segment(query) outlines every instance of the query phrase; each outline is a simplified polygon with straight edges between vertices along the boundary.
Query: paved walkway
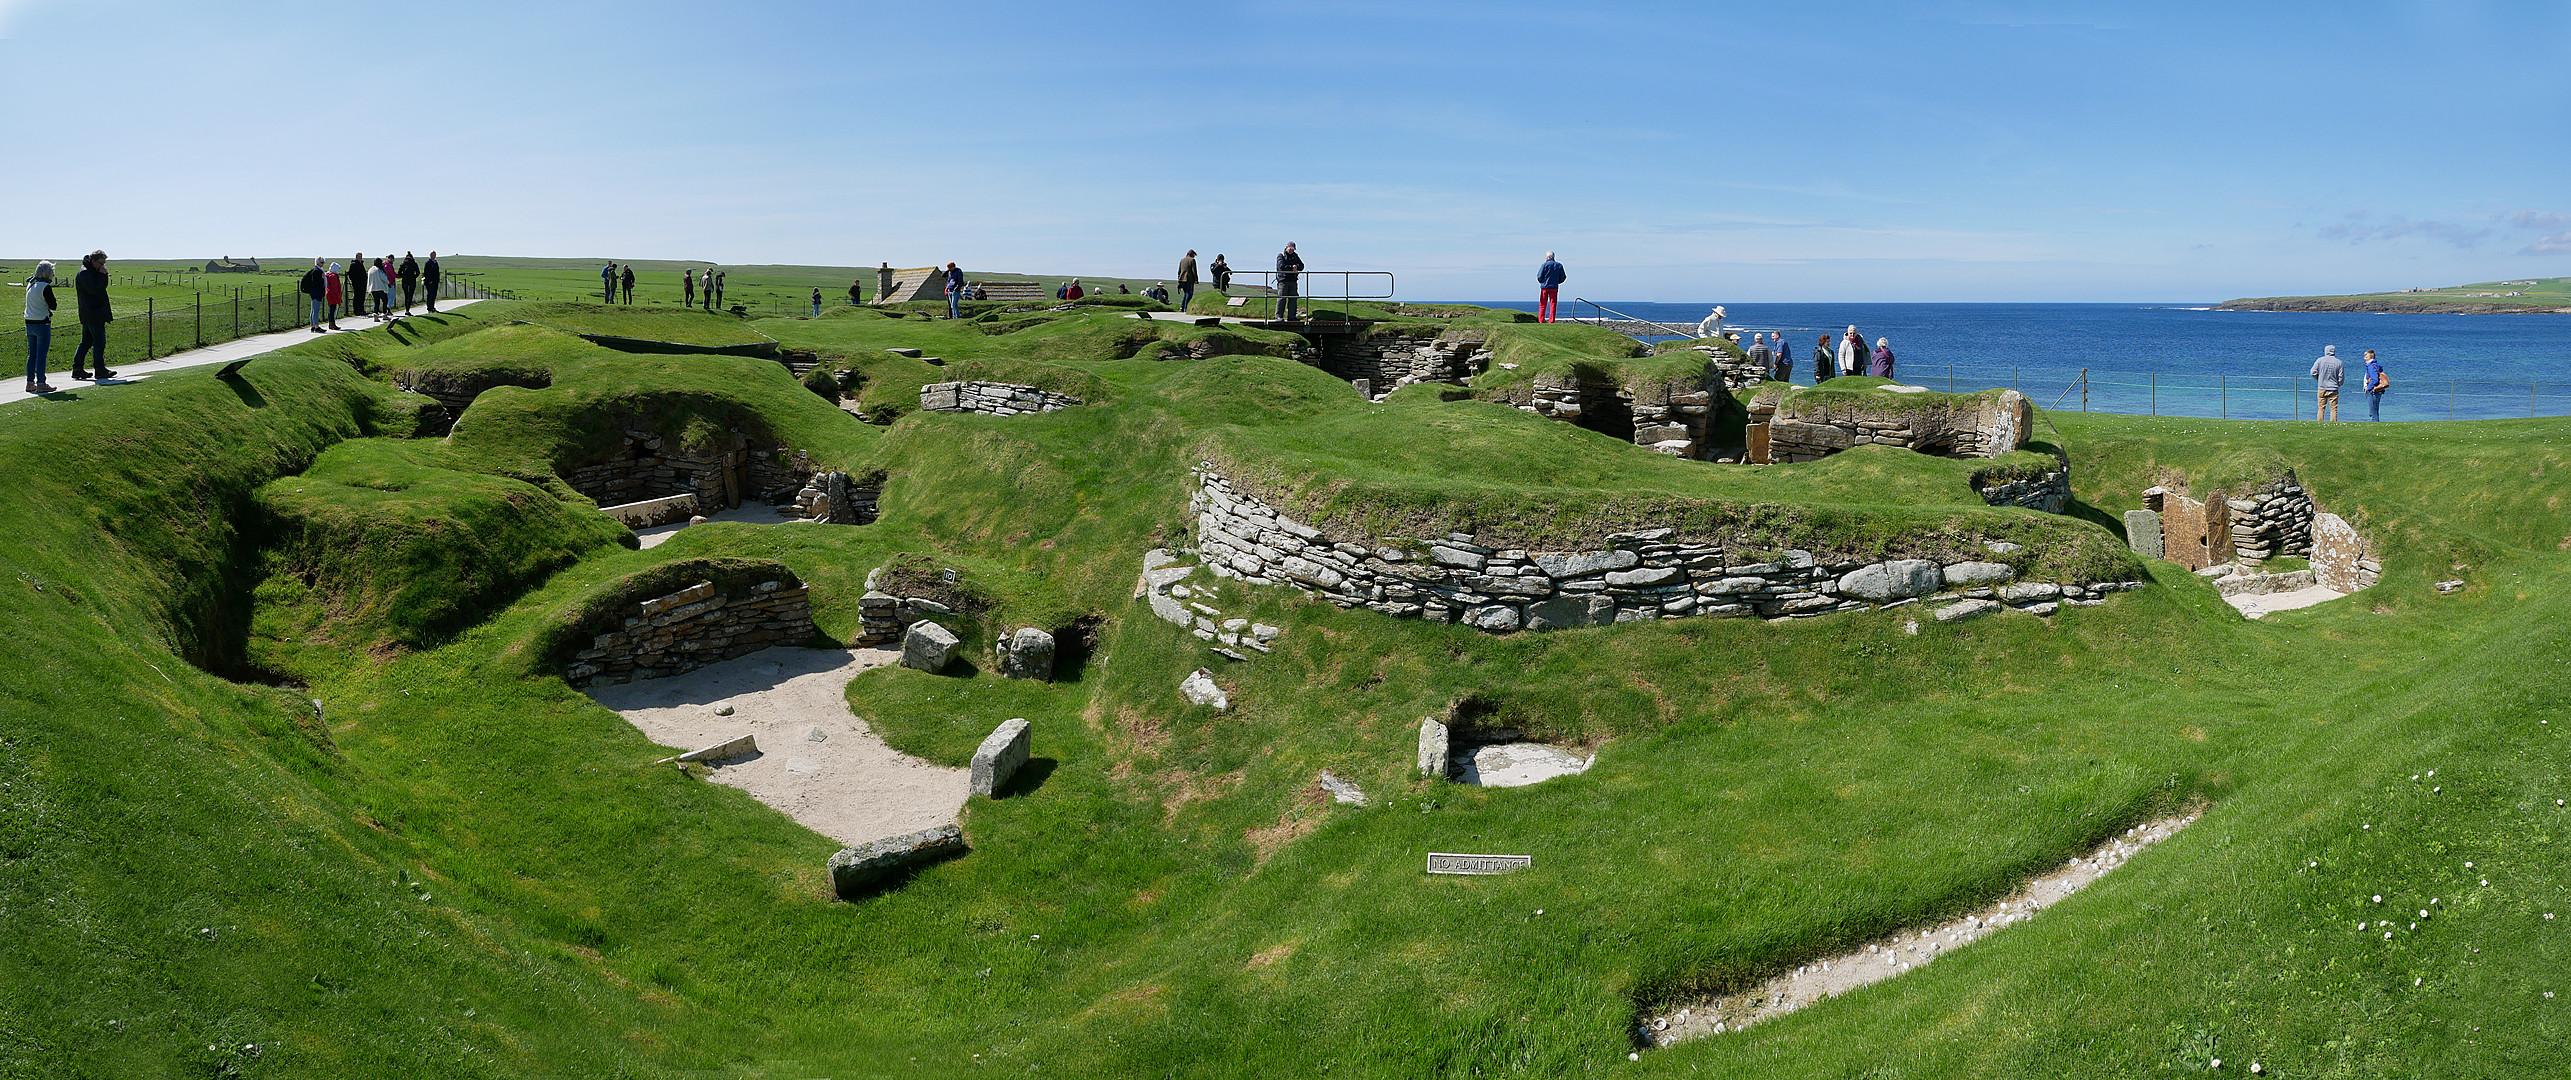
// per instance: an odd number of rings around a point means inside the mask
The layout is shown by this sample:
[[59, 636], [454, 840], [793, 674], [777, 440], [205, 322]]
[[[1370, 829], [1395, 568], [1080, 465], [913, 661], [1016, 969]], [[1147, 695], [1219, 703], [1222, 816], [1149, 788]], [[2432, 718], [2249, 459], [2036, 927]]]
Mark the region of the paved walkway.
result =
[[[54, 372], [51, 376], [55, 392], [49, 395], [30, 395], [23, 390], [24, 354], [13, 355], [0, 364], [10, 372], [4, 383], [0, 381], [0, 405], [37, 396], [67, 400], [76, 396], [73, 392], [116, 386], [183, 369], [220, 364], [273, 351], [316, 337], [300, 326], [292, 330], [252, 336], [168, 355], [148, 362], [129, 363], [118, 370], [117, 379], [94, 383], [73, 380], [68, 372]], [[389, 324], [376, 324], [361, 316], [352, 321], [362, 324], [362, 329], [344, 321], [341, 333], [364, 332], [382, 329]], [[480, 301], [476, 300], [447, 300], [441, 314]], [[52, 348], [58, 352], [67, 347], [66, 339], [58, 331]], [[68, 344], [77, 345], [76, 323]], [[414, 315], [426, 315], [423, 308]]]

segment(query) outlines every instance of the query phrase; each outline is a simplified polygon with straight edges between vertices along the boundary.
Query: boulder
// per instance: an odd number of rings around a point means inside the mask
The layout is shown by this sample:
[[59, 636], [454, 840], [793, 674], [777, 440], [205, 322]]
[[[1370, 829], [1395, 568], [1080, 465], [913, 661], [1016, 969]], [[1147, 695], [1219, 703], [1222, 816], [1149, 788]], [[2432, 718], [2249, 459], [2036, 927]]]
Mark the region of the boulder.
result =
[[1521, 624], [1521, 614], [1515, 606], [1501, 604], [1493, 604], [1472, 608], [1466, 612], [1463, 620], [1468, 626], [1491, 632], [1506, 632], [1518, 630]]
[[1994, 601], [1979, 599], [1967, 599], [1938, 608], [1933, 612], [1936, 622], [1943, 623], [1962, 621], [2001, 610], [2002, 605]]
[[1218, 711], [1228, 711], [1229, 706], [1228, 695], [1213, 681], [1210, 671], [1200, 667], [1181, 682], [1180, 691], [1190, 702], [1211, 707]]
[[1940, 590], [1944, 581], [1942, 567], [1930, 560], [1908, 559], [1883, 562], [1862, 567], [1841, 577], [1838, 586], [1840, 592], [1851, 597], [1877, 603], [1927, 595]]
[[1000, 673], [1004, 678], [1051, 681], [1056, 647], [1055, 637], [1038, 628], [1028, 627], [1020, 629], [1002, 640], [999, 651]]
[[903, 666], [933, 673], [940, 671], [946, 666], [959, 640], [955, 634], [935, 622], [921, 621], [912, 624], [904, 635], [901, 662]]
[[843, 900], [857, 900], [919, 868], [962, 855], [968, 850], [959, 826], [951, 823], [912, 833], [880, 839], [842, 849], [829, 860], [828, 867], [836, 895]]
[[1948, 587], [1961, 588], [2007, 582], [2014, 578], [2015, 570], [2005, 563], [1975, 561], [1950, 564], [1943, 569], [1944, 582]]
[[1022, 717], [1002, 722], [979, 746], [971, 759], [969, 795], [995, 798], [1017, 769], [1029, 761], [1031, 723]]
[[1433, 778], [1442, 779], [1447, 778], [1449, 766], [1450, 734], [1448, 726], [1431, 716], [1423, 718], [1419, 733], [1416, 763], [1419, 773]]

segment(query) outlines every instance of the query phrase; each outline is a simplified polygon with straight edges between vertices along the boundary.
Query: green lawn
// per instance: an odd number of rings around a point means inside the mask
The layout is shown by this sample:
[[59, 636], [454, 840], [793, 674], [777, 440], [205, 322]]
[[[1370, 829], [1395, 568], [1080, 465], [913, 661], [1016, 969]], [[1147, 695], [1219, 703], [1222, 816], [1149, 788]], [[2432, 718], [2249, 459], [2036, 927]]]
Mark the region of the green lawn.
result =
[[[2328, 426], [2056, 414], [2083, 505], [2068, 519], [1980, 507], [1965, 464], [1880, 452], [1750, 471], [1678, 461], [1495, 405], [1417, 391], [1377, 405], [1278, 355], [1283, 338], [1079, 313], [1009, 325], [849, 313], [751, 326], [863, 371], [869, 405], [966, 370], [1078, 388], [1091, 405], [1020, 419], [907, 412], [876, 428], [822, 403], [771, 360], [601, 351], [485, 304], [398, 338], [313, 341], [223, 384], [203, 372], [0, 408], [10, 635], [0, 687], [0, 899], [15, 940], [0, 974], [0, 1075], [418, 1076], [1302, 1075], [2127, 1076], [2260, 1061], [2273, 1076], [2537, 1076], [2563, 1071], [2571, 984], [2571, 850], [2562, 655], [2571, 655], [2571, 421]], [[1702, 619], [1494, 638], [1225, 582], [1208, 602], [1286, 628], [1274, 655], [1216, 669], [1236, 707], [1218, 715], [1177, 695], [1203, 647], [1129, 598], [1143, 549], [1184, 543], [1188, 469], [1211, 456], [1309, 512], [1515, 528], [1679, 503], [1863, 536], [1913, 529], [1989, 530], [2116, 561], [2113, 520], [2149, 485], [2253, 475], [2280, 460], [2387, 548], [2383, 585], [2359, 597], [2246, 623], [2183, 568], [2151, 564], [2152, 587], [2091, 608], [1907, 630], [1898, 610], [1780, 624]], [[965, 626], [971, 658], [1005, 625], [1097, 626], [1087, 659], [1051, 685], [883, 668], [852, 683], [849, 704], [901, 749], [953, 765], [1000, 719], [1032, 719], [1037, 783], [965, 813], [974, 853], [854, 905], [828, 898], [828, 843], [734, 790], [652, 761], [666, 753], [556, 677], [561, 627], [626, 576], [686, 558], [774, 558], [810, 583], [823, 635], [853, 637], [866, 572], [893, 560], [949, 569], [992, 608]], [[601, 451], [601, 432], [646, 415], [671, 437], [755, 426], [839, 466], [887, 473], [881, 522], [861, 527], [705, 525], [641, 552], [596, 527], [551, 474]], [[1627, 1057], [1637, 1014], [1986, 901], [2133, 821], [2202, 802], [2201, 822], [2042, 916], [1902, 977], [1741, 1033]], [[1514, 791], [1425, 783], [1408, 774], [1417, 721], [1469, 696], [1499, 720], [1600, 750], [1588, 774]], [[396, 371], [544, 375], [483, 393], [450, 440], [412, 441]], [[1529, 852], [1535, 869], [1494, 879], [1422, 876], [1426, 850]], [[1313, 785], [1322, 767], [1361, 785], [1375, 805], [1334, 806]]]

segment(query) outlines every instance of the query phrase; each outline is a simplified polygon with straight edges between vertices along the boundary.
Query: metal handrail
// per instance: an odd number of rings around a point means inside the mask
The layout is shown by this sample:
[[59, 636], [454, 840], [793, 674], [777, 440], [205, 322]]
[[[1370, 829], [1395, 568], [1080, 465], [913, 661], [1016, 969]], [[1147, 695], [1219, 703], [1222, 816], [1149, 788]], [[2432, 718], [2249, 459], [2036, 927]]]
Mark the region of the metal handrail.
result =
[[[1394, 273], [1379, 271], [1318, 271], [1309, 269], [1289, 273], [1298, 278], [1295, 298], [1308, 306], [1302, 318], [1294, 321], [1311, 321], [1308, 305], [1326, 301], [1338, 301], [1343, 307], [1355, 300], [1390, 300], [1395, 297], [1397, 284]], [[1279, 272], [1232, 270], [1229, 281], [1268, 290], [1263, 297], [1256, 294], [1231, 298], [1236, 305], [1242, 306], [1259, 299], [1267, 300], [1270, 319], [1274, 320], [1282, 295], [1278, 290]], [[1381, 293], [1354, 291], [1354, 280], [1361, 277], [1381, 280]], [[1340, 284], [1336, 293], [1313, 288], [1315, 281], [1334, 279]]]

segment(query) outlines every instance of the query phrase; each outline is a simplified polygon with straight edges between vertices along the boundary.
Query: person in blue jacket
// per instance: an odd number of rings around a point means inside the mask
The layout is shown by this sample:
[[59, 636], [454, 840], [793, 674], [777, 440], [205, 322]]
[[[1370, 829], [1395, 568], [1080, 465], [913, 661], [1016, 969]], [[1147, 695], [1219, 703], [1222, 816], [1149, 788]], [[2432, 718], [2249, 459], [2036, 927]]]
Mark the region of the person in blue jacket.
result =
[[951, 320], [960, 318], [960, 300], [964, 297], [966, 288], [965, 277], [955, 262], [949, 261], [944, 268], [945, 295], [949, 306], [949, 316]]
[[1552, 251], [1547, 251], [1536, 278], [1540, 287], [1537, 316], [1539, 322], [1555, 322], [1559, 287], [1567, 278], [1567, 273]]
[[2369, 417], [2371, 421], [2380, 422], [2380, 408], [2383, 395], [2388, 389], [2389, 379], [2375, 351], [2370, 349], [2364, 352], [2364, 379], [2363, 388], [2368, 397]]

